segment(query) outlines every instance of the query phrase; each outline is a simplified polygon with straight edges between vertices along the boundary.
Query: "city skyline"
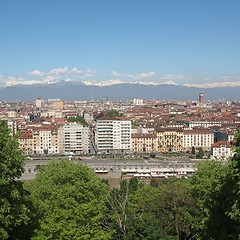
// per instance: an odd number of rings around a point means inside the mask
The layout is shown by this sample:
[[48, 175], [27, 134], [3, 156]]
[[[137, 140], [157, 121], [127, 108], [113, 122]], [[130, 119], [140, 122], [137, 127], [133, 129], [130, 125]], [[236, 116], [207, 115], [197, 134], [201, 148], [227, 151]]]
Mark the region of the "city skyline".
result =
[[232, 86], [240, 86], [240, 73], [238, 65], [240, 58], [240, 49], [238, 45], [240, 35], [237, 30], [240, 19], [238, 11], [240, 5], [238, 1], [210, 1], [193, 2], [188, 0], [180, 1], [113, 1], [58, 1], [54, 0], [34, 2], [26, 0], [20, 1], [13, 0], [1, 3], [0, 25], [1, 29], [0, 64], [0, 85], [4, 86], [22, 83], [26, 84], [55, 82], [63, 80], [83, 82], [87, 85], [105, 83], [111, 84], [127, 82], [156, 83], [165, 83], [189, 86], [207, 87]]

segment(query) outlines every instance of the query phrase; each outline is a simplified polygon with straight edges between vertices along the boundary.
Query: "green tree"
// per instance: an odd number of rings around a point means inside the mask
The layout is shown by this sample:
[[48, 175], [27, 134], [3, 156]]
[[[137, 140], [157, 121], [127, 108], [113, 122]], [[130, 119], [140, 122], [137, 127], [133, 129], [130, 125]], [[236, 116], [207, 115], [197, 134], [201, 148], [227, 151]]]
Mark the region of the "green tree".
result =
[[28, 232], [24, 232], [26, 229], [30, 221], [30, 211], [28, 207], [31, 204], [28, 200], [28, 193], [23, 187], [22, 183], [19, 179], [23, 171], [24, 159], [23, 155], [18, 148], [18, 144], [17, 139], [13, 138], [10, 134], [7, 124], [5, 121], [0, 120], [0, 239], [29, 239], [31, 234], [30, 235], [31, 229], [28, 230]]
[[114, 234], [114, 239], [120, 239], [126, 234], [127, 228], [126, 224], [127, 214], [129, 192], [128, 181], [124, 180], [120, 182], [120, 187], [118, 188], [113, 188], [108, 197], [107, 198], [108, 215], [108, 219], [106, 219], [106, 225], [109, 225], [112, 230]]
[[194, 155], [196, 154], [196, 151], [194, 146], [192, 146], [191, 154]]
[[169, 236], [176, 236], [176, 238], [180, 240], [187, 239], [195, 238], [198, 233], [198, 224], [200, 217], [199, 209], [195, 199], [191, 193], [191, 187], [189, 179], [179, 179], [173, 178], [166, 181], [160, 181], [158, 186], [159, 192], [159, 197], [152, 202], [153, 213], [154, 211], [160, 219], [161, 228], [167, 232]]
[[230, 161], [226, 164], [215, 162], [206, 161], [198, 165], [197, 171], [192, 179], [192, 190], [197, 199], [202, 212], [201, 231], [200, 231], [202, 239], [231, 240], [240, 239], [240, 132], [238, 131], [236, 138], [236, 143], [234, 149], [235, 154]]
[[119, 189], [114, 189], [111, 193], [111, 198], [109, 198], [109, 202], [110, 210], [109, 214], [110, 218], [110, 228], [114, 231], [113, 239], [123, 239], [127, 240], [146, 239], [152, 240], [165, 239], [189, 239], [197, 236], [199, 217], [199, 210], [195, 200], [191, 194], [190, 182], [186, 180], [171, 180], [155, 183], [156, 187], [146, 186], [137, 183], [137, 179], [132, 179], [130, 182], [124, 181], [121, 184]]
[[70, 117], [66, 120], [69, 122], [79, 122], [83, 125], [85, 126], [88, 125], [88, 124], [84, 118], [82, 116], [78, 115], [77, 117]]
[[158, 205], [157, 204], [161, 198], [160, 188], [155, 187], [145, 186], [137, 189], [134, 193], [129, 196], [128, 211], [128, 217], [126, 221], [127, 229], [123, 239], [130, 240], [136, 240], [134, 239], [143, 240], [141, 239], [148, 240], [160, 240], [158, 239], [171, 240], [176, 239], [176, 236], [170, 234], [167, 229], [163, 225], [161, 216], [159, 216]]
[[124, 116], [123, 113], [119, 113], [117, 110], [111, 109], [113, 110], [109, 110], [106, 115], [106, 116], [113, 117], [119, 117]]
[[38, 210], [39, 226], [35, 231], [33, 239], [77, 239], [90, 240], [109, 239], [110, 235], [110, 232], [106, 232], [102, 224], [103, 223], [105, 208], [105, 197], [108, 191], [108, 186], [96, 176], [92, 170], [81, 164], [75, 164], [69, 161], [58, 162], [52, 163], [41, 169], [39, 173], [34, 180], [28, 187], [31, 193], [34, 204], [36, 205]]
[[99, 113], [96, 117], [96, 119], [99, 119], [103, 117], [123, 117], [124, 115], [123, 113], [119, 113], [117, 110], [113, 109], [106, 112], [103, 112]]
[[202, 147], [199, 147], [198, 150], [198, 152], [196, 156], [198, 159], [202, 159], [204, 155], [204, 153]]
[[229, 218], [229, 224], [231, 224], [230, 228], [226, 229], [228, 230], [228, 239], [240, 239], [240, 129], [239, 129], [237, 134], [236, 135], [236, 142], [234, 148], [234, 155], [229, 163], [228, 167], [228, 171], [225, 178], [221, 191], [221, 199], [222, 197], [226, 200], [224, 202], [226, 203], [224, 207], [226, 215], [226, 218]]
[[226, 214], [226, 208], [229, 204], [229, 199], [227, 191], [223, 191], [223, 184], [224, 186], [229, 170], [229, 165], [224, 165], [218, 162], [206, 161], [198, 164], [196, 172], [192, 179], [192, 188], [193, 194], [196, 198], [199, 206], [201, 210], [201, 222], [199, 222], [200, 228], [201, 229], [200, 234], [203, 239], [229, 239], [229, 233], [232, 232], [232, 226], [233, 222]]

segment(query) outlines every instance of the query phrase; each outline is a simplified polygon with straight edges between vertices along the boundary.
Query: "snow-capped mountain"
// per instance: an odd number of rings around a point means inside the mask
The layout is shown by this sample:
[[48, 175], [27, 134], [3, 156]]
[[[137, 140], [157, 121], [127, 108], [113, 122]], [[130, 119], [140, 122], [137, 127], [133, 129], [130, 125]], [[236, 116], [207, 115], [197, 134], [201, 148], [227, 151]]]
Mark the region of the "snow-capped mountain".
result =
[[[0, 100], [32, 100], [39, 97], [44, 99], [55, 98], [59, 98], [65, 100], [82, 100], [101, 99], [107, 97], [114, 100], [139, 98], [148, 99], [171, 100], [197, 100], [199, 94], [203, 89], [195, 87], [177, 85], [172, 83], [143, 83], [141, 82], [127, 83], [120, 81], [97, 82], [91, 81], [84, 82], [67, 80], [65, 81], [54, 81], [40, 82], [29, 82], [26, 84], [21, 83], [21, 84], [2, 87], [0, 89]], [[240, 86], [234, 87], [226, 87], [204, 88], [205, 97], [210, 100], [217, 99], [236, 100], [240, 100]]]

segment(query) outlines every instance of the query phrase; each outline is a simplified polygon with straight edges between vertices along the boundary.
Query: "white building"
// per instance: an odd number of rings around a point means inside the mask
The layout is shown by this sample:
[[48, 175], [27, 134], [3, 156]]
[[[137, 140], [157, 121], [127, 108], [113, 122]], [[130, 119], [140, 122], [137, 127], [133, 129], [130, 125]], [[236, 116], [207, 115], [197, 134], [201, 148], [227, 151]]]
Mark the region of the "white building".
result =
[[17, 126], [16, 121], [9, 119], [7, 121], [8, 128], [11, 130], [11, 133], [9, 134], [14, 135], [17, 133]]
[[198, 148], [202, 147], [201, 148], [206, 151], [210, 151], [211, 147], [211, 146], [214, 142], [214, 134], [208, 130], [197, 129], [195, 130], [184, 130], [183, 133], [183, 150], [187, 151], [191, 151], [192, 147]]
[[134, 98], [133, 101], [133, 105], [137, 106], [141, 106], [145, 103], [143, 103], [143, 99], [138, 99]]
[[99, 152], [123, 151], [125, 151], [130, 150], [131, 144], [131, 121], [127, 120], [124, 118], [120, 117], [108, 118], [107, 117], [101, 119], [97, 121], [96, 130], [96, 146]]
[[212, 158], [218, 160], [226, 160], [231, 157], [233, 156], [232, 146], [230, 142], [222, 141], [220, 141], [213, 144], [212, 145]]
[[72, 152], [76, 154], [78, 154], [89, 153], [90, 145], [90, 131], [88, 126], [83, 126], [82, 124], [76, 123], [72, 123], [70, 124], [66, 124], [62, 126], [58, 129], [59, 141], [59, 152], [62, 153], [68, 153]]
[[192, 121], [190, 122], [189, 123], [189, 128], [191, 129], [195, 127], [208, 128], [214, 126], [220, 126], [222, 125], [221, 122], [217, 121]]
[[35, 104], [37, 108], [41, 108], [43, 105], [43, 100], [39, 98], [38, 97], [35, 101]]

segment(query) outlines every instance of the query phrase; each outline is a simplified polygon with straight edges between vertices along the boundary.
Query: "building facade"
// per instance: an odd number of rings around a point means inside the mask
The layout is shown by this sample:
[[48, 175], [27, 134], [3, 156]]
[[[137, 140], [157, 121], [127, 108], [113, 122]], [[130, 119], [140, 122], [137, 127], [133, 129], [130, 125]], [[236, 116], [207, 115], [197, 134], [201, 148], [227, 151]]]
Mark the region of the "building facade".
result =
[[162, 153], [173, 152], [182, 152], [183, 146], [183, 130], [181, 129], [166, 129], [162, 128], [164, 129], [158, 129], [156, 130], [158, 145], [158, 152], [164, 152]]
[[34, 145], [33, 134], [32, 130], [23, 130], [21, 132], [20, 130], [18, 141], [19, 143], [19, 147], [21, 151], [22, 151], [24, 155], [33, 155], [34, 153]]
[[132, 134], [131, 139], [131, 151], [138, 153], [147, 153], [156, 152], [157, 150], [157, 138], [156, 134], [148, 134], [150, 133], [141, 134], [135, 133], [137, 134]]
[[58, 130], [56, 126], [51, 125], [48, 125], [44, 126], [34, 126], [24, 130], [21, 130], [19, 140], [20, 148], [26, 156], [27, 155], [34, 155], [51, 154], [55, 154], [59, 153], [58, 148]]
[[71, 124], [66, 124], [60, 127], [59, 127], [58, 131], [59, 139], [59, 153], [65, 153], [84, 154], [89, 153], [90, 145], [90, 131], [88, 126], [83, 126], [82, 124], [78, 123], [69, 123]]
[[99, 152], [125, 151], [130, 150], [131, 146], [131, 121], [121, 117], [113, 117], [111, 118], [101, 118], [101, 119], [97, 121], [96, 128], [96, 136], [95, 138], [96, 142], [96, 146]]
[[209, 151], [211, 150], [211, 146], [214, 142], [214, 134], [208, 130], [202, 129], [196, 129], [192, 130], [184, 130], [183, 133], [183, 150], [186, 151], [191, 151], [193, 146], [195, 148], [200, 148], [200, 147], [205, 151]]
[[233, 156], [232, 146], [230, 142], [224, 141], [220, 141], [215, 143], [211, 145], [212, 149], [212, 159], [219, 160], [226, 160]]

